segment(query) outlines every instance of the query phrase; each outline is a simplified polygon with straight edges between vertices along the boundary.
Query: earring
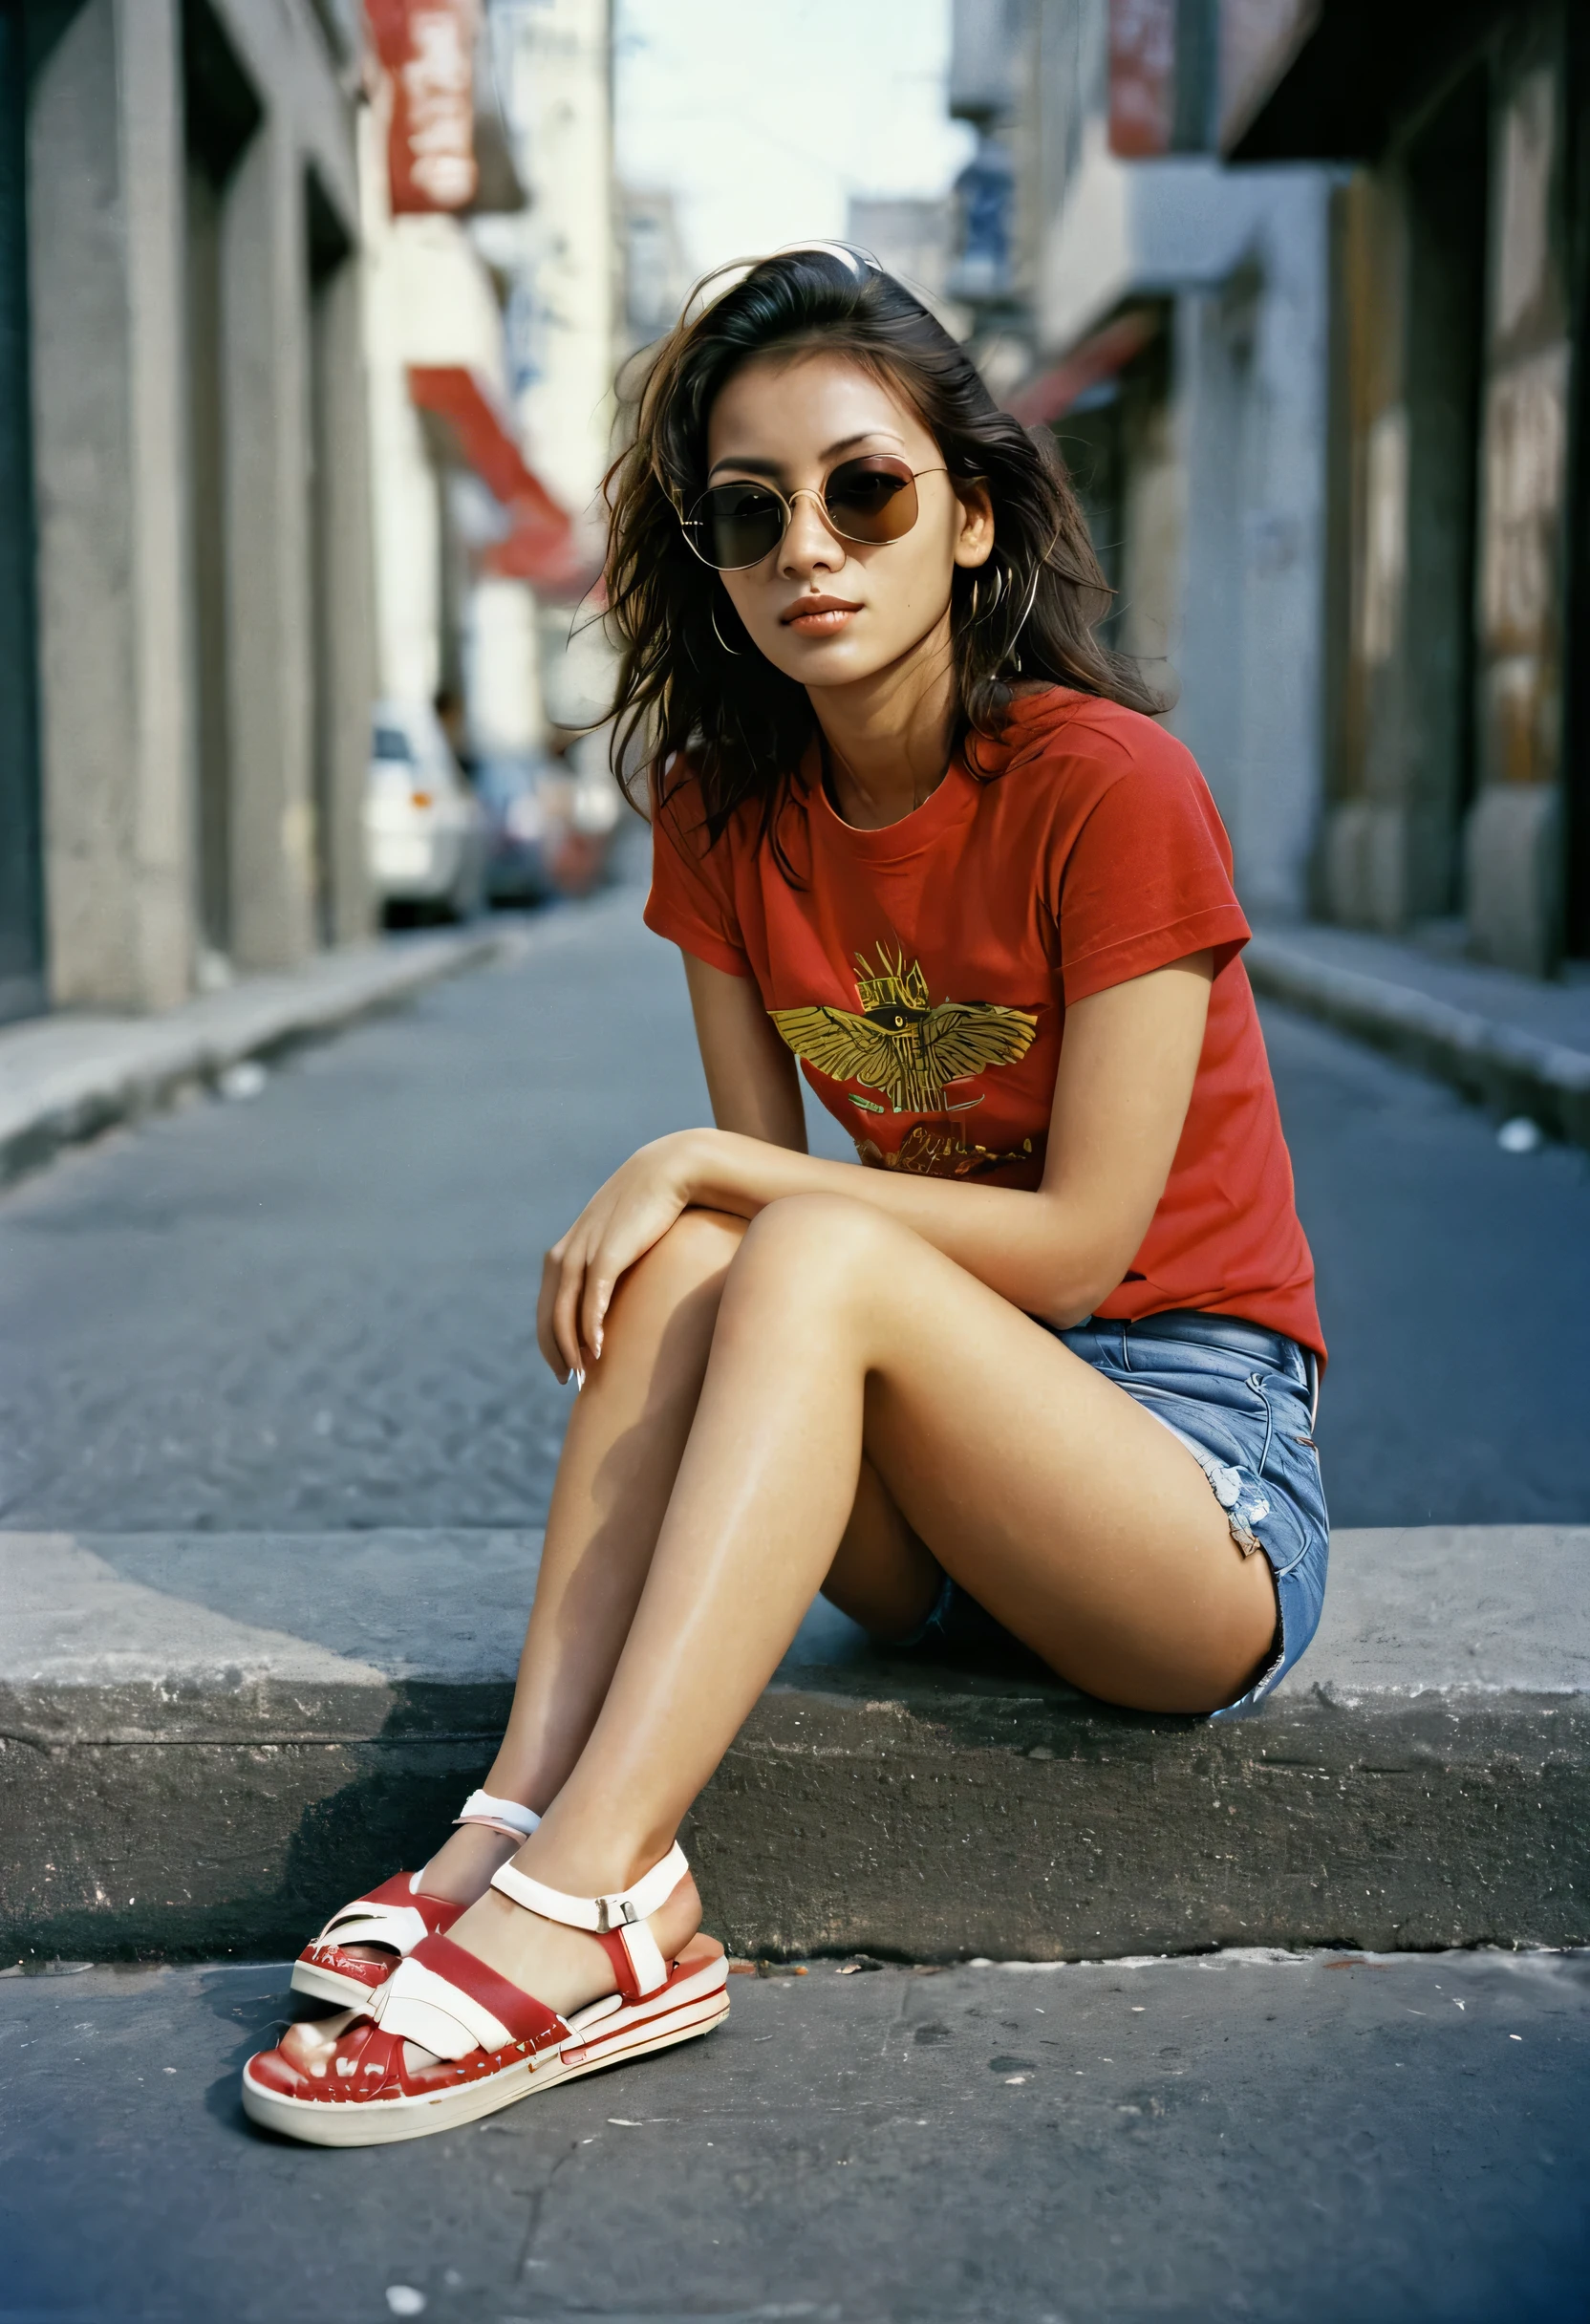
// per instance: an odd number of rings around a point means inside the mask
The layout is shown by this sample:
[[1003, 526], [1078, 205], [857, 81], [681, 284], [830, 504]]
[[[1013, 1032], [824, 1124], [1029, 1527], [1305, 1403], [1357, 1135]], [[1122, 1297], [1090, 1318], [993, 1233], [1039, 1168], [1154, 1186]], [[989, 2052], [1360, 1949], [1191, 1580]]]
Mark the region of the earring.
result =
[[732, 657], [740, 657], [741, 650], [729, 647], [723, 638], [718, 624], [715, 604], [710, 609], [709, 616], [714, 634], [722, 652]]
[[992, 617], [1004, 598], [1006, 581], [1005, 571], [1002, 566], [996, 570], [986, 612], [980, 607], [980, 591], [981, 570], [975, 573], [972, 585], [968, 616], [969, 626], [975, 626], [982, 619]]
[[1021, 656], [1016, 651], [1017, 642], [1034, 610], [1044, 569], [1048, 567], [1059, 539], [1058, 528], [1034, 570], [1021, 613], [1009, 639], [1006, 650], [1011, 656], [1016, 673], [1020, 675], [1021, 668]]

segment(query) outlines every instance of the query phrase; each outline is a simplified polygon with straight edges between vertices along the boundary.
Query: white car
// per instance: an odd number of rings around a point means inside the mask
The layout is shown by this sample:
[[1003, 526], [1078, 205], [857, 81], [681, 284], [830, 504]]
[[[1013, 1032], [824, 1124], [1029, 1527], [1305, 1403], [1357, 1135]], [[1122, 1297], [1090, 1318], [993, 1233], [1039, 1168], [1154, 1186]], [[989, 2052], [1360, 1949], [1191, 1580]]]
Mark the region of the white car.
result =
[[368, 863], [374, 890], [383, 905], [423, 910], [457, 918], [472, 917], [483, 902], [487, 824], [482, 806], [462, 774], [434, 711], [423, 705], [384, 701], [376, 708], [364, 816]]

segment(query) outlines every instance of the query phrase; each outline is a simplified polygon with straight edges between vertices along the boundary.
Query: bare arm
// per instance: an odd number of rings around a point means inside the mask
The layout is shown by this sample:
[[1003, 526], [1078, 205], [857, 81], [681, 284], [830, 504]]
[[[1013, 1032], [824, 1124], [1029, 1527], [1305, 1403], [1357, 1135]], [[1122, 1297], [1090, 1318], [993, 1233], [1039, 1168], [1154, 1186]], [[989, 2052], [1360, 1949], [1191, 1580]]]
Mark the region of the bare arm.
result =
[[683, 961], [715, 1123], [720, 1130], [763, 1141], [803, 1156], [808, 1151], [796, 1060], [779, 1035], [751, 979], [733, 976], [685, 953]]
[[723, 1132], [704, 1132], [689, 1166], [692, 1202], [749, 1216], [767, 1202], [797, 1192], [833, 1191], [886, 1210], [1015, 1303], [1061, 1323], [1079, 1320], [1115, 1287], [1140, 1246], [1167, 1181], [1186, 1114], [1203, 1038], [1212, 977], [1212, 957], [1207, 952], [1090, 997], [1067, 1011], [1044, 1173], [1037, 1192], [984, 1187], [773, 1152]]
[[[1080, 1001], [1067, 1014], [1042, 1183], [1033, 1192], [951, 1182], [818, 1160], [787, 1142], [729, 1127], [679, 1133], [643, 1150], [603, 1187], [548, 1259], [541, 1304], [542, 1350], [557, 1371], [576, 1368], [586, 1347], [599, 1355], [602, 1322], [617, 1278], [692, 1204], [750, 1217], [768, 1203], [794, 1194], [827, 1192], [871, 1203], [898, 1218], [1014, 1303], [1062, 1325], [1082, 1319], [1118, 1284], [1147, 1232], [1175, 1156], [1202, 1045], [1214, 964], [1207, 951]], [[751, 985], [734, 1001], [708, 983], [698, 1016], [709, 1090], [730, 1092], [738, 1060], [753, 1041], [747, 1011], [761, 1004]], [[773, 1060], [763, 1053], [764, 1083], [746, 1117], [772, 1122]], [[695, 963], [692, 977], [733, 986], [742, 982]], [[797, 1108], [800, 1094], [791, 1074], [787, 1095]]]

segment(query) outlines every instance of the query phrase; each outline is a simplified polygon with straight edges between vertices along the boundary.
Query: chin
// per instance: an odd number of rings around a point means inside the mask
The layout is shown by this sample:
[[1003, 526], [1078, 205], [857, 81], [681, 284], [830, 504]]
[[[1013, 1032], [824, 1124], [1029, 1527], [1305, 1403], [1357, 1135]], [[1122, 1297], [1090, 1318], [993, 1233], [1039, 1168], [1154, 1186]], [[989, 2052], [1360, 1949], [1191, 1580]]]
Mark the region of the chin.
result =
[[784, 673], [803, 684], [829, 685], [846, 683], [868, 678], [888, 665], [891, 656], [878, 652], [875, 640], [869, 644], [841, 635], [807, 641], [780, 636], [780, 652], [766, 655]]
[[763, 657], [784, 674], [799, 683], [830, 682], [850, 675], [853, 656], [846, 651], [843, 640], [835, 639], [806, 643], [791, 640], [781, 634], [775, 645], [762, 648]]

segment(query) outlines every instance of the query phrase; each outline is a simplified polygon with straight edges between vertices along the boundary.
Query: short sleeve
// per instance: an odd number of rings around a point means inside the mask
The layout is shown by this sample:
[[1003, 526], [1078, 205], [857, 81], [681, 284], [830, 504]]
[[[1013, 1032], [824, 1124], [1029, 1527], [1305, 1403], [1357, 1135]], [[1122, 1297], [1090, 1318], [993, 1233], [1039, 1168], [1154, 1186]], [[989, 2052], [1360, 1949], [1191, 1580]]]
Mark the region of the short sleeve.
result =
[[1191, 757], [1172, 739], [1153, 729], [1158, 748], [1135, 757], [1105, 788], [1085, 817], [1066, 858], [1058, 913], [1064, 998], [1067, 1005], [1206, 949], [1214, 951], [1216, 974], [1236, 954], [1251, 933], [1232, 886], [1230, 847], [1212, 796]]
[[654, 809], [652, 883], [644, 915], [646, 926], [689, 954], [728, 974], [747, 979], [753, 972], [742, 939], [734, 894], [733, 828], [711, 848], [701, 826], [699, 794], [693, 781], [677, 785]]

